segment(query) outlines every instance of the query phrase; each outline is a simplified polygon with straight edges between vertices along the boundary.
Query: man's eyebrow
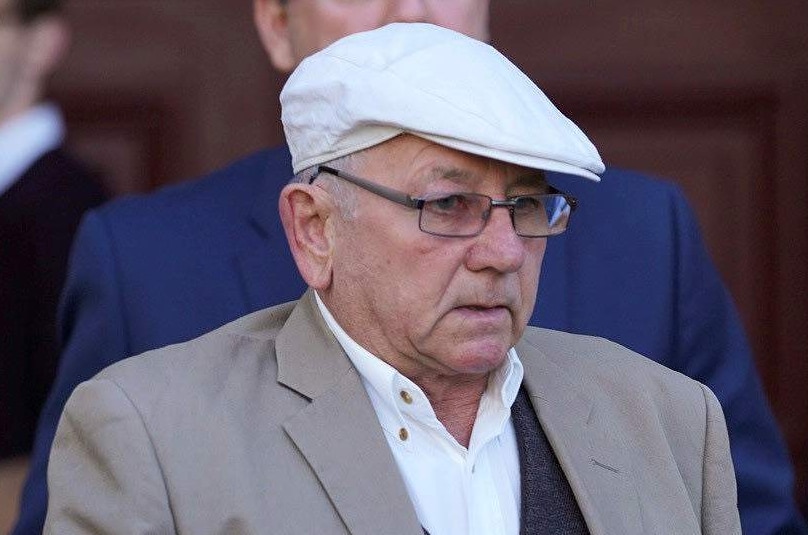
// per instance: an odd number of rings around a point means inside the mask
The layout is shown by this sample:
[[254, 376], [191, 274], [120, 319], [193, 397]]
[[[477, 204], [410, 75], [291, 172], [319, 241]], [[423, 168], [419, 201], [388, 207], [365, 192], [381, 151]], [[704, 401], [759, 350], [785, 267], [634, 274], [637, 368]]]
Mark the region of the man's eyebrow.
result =
[[541, 170], [530, 170], [518, 176], [512, 185], [517, 186], [532, 186], [539, 185], [543, 187], [547, 186], [547, 181], [545, 172]]
[[430, 183], [439, 180], [448, 180], [460, 184], [469, 182], [473, 178], [474, 174], [467, 170], [454, 167], [435, 167], [430, 171], [429, 176]]

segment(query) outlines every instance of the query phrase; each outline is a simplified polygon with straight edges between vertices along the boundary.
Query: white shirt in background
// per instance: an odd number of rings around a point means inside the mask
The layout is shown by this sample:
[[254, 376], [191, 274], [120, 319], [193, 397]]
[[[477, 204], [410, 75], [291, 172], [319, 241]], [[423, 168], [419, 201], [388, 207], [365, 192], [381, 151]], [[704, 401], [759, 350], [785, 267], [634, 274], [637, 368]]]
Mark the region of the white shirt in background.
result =
[[41, 104], [20, 115], [13, 118], [0, 126], [0, 196], [6, 191], [41, 157], [63, 143], [65, 130], [63, 118], [57, 107], [51, 104]]

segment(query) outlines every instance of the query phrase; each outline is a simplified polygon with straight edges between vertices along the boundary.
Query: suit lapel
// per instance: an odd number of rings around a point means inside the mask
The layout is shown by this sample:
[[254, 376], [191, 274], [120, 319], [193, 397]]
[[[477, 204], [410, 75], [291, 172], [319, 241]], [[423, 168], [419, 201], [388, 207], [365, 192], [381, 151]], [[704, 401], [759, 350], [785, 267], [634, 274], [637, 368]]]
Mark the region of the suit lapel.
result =
[[592, 535], [606, 535], [614, 533], [642, 535], [639, 501], [629, 462], [618, 431], [611, 427], [608, 414], [604, 414], [591, 387], [578, 377], [573, 377], [534, 346], [523, 341], [516, 347], [525, 368], [525, 384], [537, 416], [567, 478]]
[[308, 292], [301, 300], [277, 338], [276, 347], [280, 382], [309, 398], [310, 404], [283, 424], [285, 429], [315, 473], [350, 533], [357, 535], [368, 535], [382, 533], [421, 534], [422, 530], [403, 481], [358, 373], [324, 324], [316, 308], [312, 293]]

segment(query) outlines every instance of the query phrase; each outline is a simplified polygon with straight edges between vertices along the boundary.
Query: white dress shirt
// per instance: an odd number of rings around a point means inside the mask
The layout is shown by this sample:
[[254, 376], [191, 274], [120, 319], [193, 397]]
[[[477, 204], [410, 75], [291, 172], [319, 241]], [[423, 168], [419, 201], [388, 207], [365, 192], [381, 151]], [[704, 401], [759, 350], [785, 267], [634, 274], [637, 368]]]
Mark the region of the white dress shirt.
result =
[[41, 104], [22, 114], [13, 118], [0, 126], [0, 196], [6, 191], [42, 156], [47, 152], [57, 147], [63, 142], [65, 129], [63, 119], [57, 107], [50, 104]]
[[510, 350], [503, 365], [490, 375], [488, 385], [481, 400], [468, 449], [459, 444], [438, 420], [426, 396], [419, 387], [392, 367], [357, 344], [339, 325], [315, 292], [317, 304], [327, 324], [359, 372], [398, 466], [421, 524], [432, 535], [515, 535], [519, 533], [520, 505], [520, 470], [515, 431], [510, 416], [510, 409], [522, 382], [523, 368], [514, 349]]

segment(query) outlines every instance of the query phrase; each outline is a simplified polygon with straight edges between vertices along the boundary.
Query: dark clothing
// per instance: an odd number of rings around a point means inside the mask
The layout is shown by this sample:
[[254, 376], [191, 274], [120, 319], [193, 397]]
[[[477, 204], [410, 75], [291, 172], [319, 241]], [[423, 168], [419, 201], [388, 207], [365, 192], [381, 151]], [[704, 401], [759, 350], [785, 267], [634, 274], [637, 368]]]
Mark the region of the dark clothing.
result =
[[56, 322], [57, 303], [65, 278], [70, 245], [83, 212], [103, 202], [105, 195], [88, 170], [61, 149], [47, 152], [29, 168], [22, 177], [0, 196], [0, 459], [27, 453], [31, 450], [37, 419], [55, 377], [60, 349], [57, 341]]
[[512, 407], [512, 419], [516, 434], [519, 453], [521, 480], [521, 496], [520, 535], [540, 535], [544, 534], [565, 535], [588, 535], [589, 531], [572, 489], [544, 432], [536, 415], [538, 408], [534, 409], [524, 388], [519, 391]]

